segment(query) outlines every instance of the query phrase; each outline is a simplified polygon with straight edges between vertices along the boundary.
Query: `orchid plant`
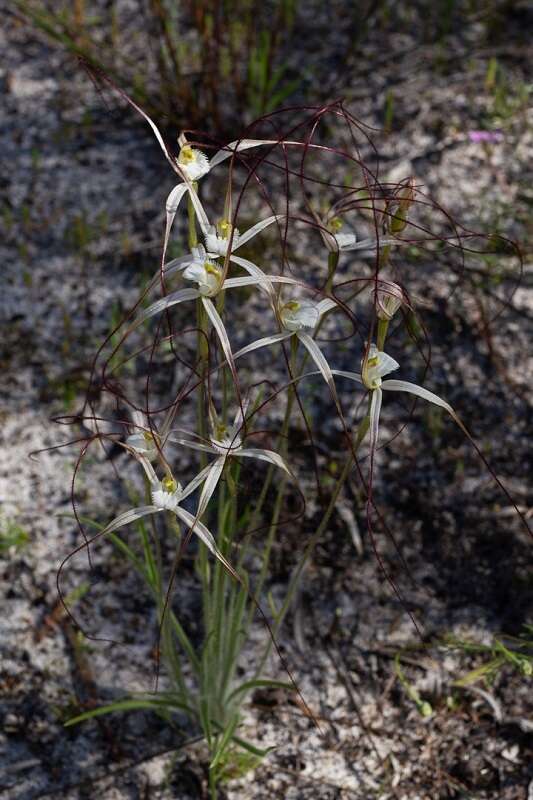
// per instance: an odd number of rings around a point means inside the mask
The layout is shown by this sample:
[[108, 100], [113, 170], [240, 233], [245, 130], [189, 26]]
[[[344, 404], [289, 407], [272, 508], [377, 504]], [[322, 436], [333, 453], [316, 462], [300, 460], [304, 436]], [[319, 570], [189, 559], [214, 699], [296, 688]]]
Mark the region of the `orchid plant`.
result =
[[[161, 264], [146, 292], [163, 291], [161, 296], [127, 319], [125, 339], [135, 330], [139, 336], [150, 328], [143, 324], [175, 308], [178, 320], [192, 300], [196, 302], [198, 331], [208, 337], [210, 324], [224, 356], [213, 366], [199, 337], [197, 345], [197, 365], [190, 388], [169, 404], [160, 428], [147, 402], [144, 415], [133, 403], [133, 425], [117, 443], [143, 467], [149, 501], [124, 511], [101, 529], [96, 538], [109, 535], [148, 583], [157, 601], [162, 646], [170, 689], [159, 694], [147, 693], [80, 714], [71, 723], [112, 711], [141, 707], [165, 714], [182, 711], [204, 734], [209, 760], [208, 780], [211, 799], [216, 797], [218, 783], [256, 764], [266, 753], [242, 735], [241, 706], [249, 692], [258, 686], [280, 686], [297, 692], [295, 681], [273, 681], [264, 677], [269, 652], [293, 600], [305, 564], [328, 525], [343, 486], [354, 465], [358, 448], [368, 434], [371, 459], [367, 495], [370, 503], [374, 457], [378, 444], [383, 392], [404, 392], [443, 408], [466, 431], [454, 409], [436, 394], [414, 383], [385, 377], [400, 367], [384, 350], [390, 322], [401, 311], [414, 308], [404, 288], [379, 272], [381, 255], [388, 266], [390, 246], [402, 243], [395, 235], [405, 230], [416, 194], [411, 181], [404, 182], [384, 210], [380, 224], [384, 237], [358, 239], [352, 227], [343, 228], [340, 216], [350, 206], [337, 203], [322, 218], [313, 212], [311, 227], [320, 231], [327, 270], [326, 290], [272, 269], [273, 258], [266, 259], [268, 267], [236, 254], [269, 227], [290, 224], [289, 206], [260, 220], [241, 234], [231, 207], [233, 168], [229, 175], [223, 217], [212, 224], [200, 196], [199, 187], [211, 170], [255, 147], [279, 145], [275, 139], [239, 139], [209, 158], [181, 135], [178, 156], [172, 155], [155, 123], [128, 98], [152, 129], [168, 162], [180, 180], [167, 197]], [[328, 386], [336, 414], [349, 443], [349, 454], [318, 526], [307, 541], [303, 558], [292, 576], [284, 600], [277, 606], [270, 597], [269, 622], [261, 605], [288, 484], [298, 485], [298, 479], [291, 467], [287, 436], [300, 380], [319, 373]], [[370, 302], [355, 312], [377, 330], [377, 338], [348, 356], [362, 365], [359, 373], [335, 367], [336, 352], [328, 359], [315, 339], [327, 315], [347, 309], [336, 293], [335, 276], [354, 270], [354, 252], [374, 251], [378, 268], [355, 278], [374, 287]], [[245, 355], [280, 344], [290, 346], [290, 376], [282, 425], [277, 431], [257, 430], [256, 419], [267, 403], [257, 401], [250, 412], [251, 390], [241, 392], [237, 364]], [[195, 646], [172, 606], [172, 592], [180, 559], [194, 533], [193, 557], [202, 592], [203, 644]], [[243, 325], [225, 299], [251, 287], [260, 290], [257, 299], [272, 323], [272, 331], [233, 352], [232, 341], [235, 325]], [[369, 407], [355, 434], [348, 430], [335, 380], [346, 379], [360, 385], [368, 394]], [[268, 642], [240, 681], [237, 668], [258, 608], [269, 633]], [[180, 204], [186, 194], [190, 253], [166, 262], [167, 248]], [[141, 527], [144, 517], [169, 520], [177, 555], [169, 571], [162, 558], [157, 524], [153, 541]], [[196, 428], [176, 424], [182, 400], [195, 391], [197, 397]], [[262, 488], [251, 502], [242, 493], [242, 481], [255, 479], [256, 461], [268, 465]], [[199, 459], [199, 470], [183, 487], [178, 480], [177, 453], [195, 452], [183, 470]], [[131, 525], [140, 525], [144, 562], [117, 532]], [[250, 447], [246, 440], [255, 433], [268, 438], [270, 447]], [[314, 144], [290, 139], [279, 144], [286, 156], [286, 145], [308, 151]], [[305, 359], [310, 358], [319, 372], [304, 373]], [[298, 368], [295, 357], [300, 344], [305, 352]], [[265, 537], [252, 537], [262, 521]], [[194, 511], [185, 509], [198, 491]], [[199, 226], [203, 242], [198, 242], [195, 226]], [[271, 499], [271, 515], [265, 513]]]

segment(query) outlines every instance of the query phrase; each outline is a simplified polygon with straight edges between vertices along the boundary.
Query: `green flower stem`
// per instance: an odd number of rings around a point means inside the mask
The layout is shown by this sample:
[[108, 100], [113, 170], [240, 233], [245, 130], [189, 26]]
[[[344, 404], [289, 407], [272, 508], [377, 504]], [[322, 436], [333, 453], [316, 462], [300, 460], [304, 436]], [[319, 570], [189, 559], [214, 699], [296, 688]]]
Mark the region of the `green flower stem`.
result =
[[[213, 628], [212, 632], [213, 648], [213, 661], [215, 684], [218, 688], [219, 679], [223, 658], [223, 644], [225, 621], [225, 569], [217, 559], [213, 569], [212, 603], [213, 609]], [[218, 516], [217, 547], [222, 554], [226, 555], [228, 549], [227, 519], [229, 515], [231, 499], [226, 501], [227, 488], [223, 476], [218, 488]], [[230, 468], [230, 464], [226, 463], [225, 471]], [[217, 692], [218, 699], [221, 699], [218, 690]]]
[[328, 257], [328, 276], [325, 289], [326, 288], [327, 293], [331, 293], [333, 282], [334, 276], [338, 265], [340, 252], [338, 250], [329, 252]]
[[378, 351], [383, 351], [390, 321], [387, 319], [378, 319], [377, 340], [376, 344]]
[[[267, 475], [253, 513], [249, 528], [253, 530], [257, 526], [260, 514], [273, 478], [275, 468], [271, 465], [268, 470]], [[286, 453], [287, 441], [287, 436], [293, 405], [296, 398], [296, 389], [292, 385], [289, 389], [286, 409], [283, 423], [280, 435], [281, 442], [285, 444], [283, 453]], [[298, 342], [296, 337], [292, 337], [291, 342], [291, 371], [293, 374], [293, 378], [301, 376], [309, 357], [307, 349], [303, 356], [300, 366], [299, 371], [296, 368], [296, 351], [292, 347], [297, 346]], [[320, 319], [313, 335], [313, 339], [318, 334], [327, 316], [331, 312], [326, 312]], [[278, 495], [285, 492], [285, 481], [283, 481], [278, 490]], [[329, 256], [328, 258], [328, 268], [330, 265]], [[331, 255], [336, 255], [338, 260], [338, 254], [330, 254]]]
[[[201, 382], [198, 387], [197, 404], [197, 429], [201, 438], [205, 440], [207, 436], [207, 432], [205, 412], [206, 404], [206, 390], [204, 380], [208, 356], [207, 344], [208, 322], [206, 313], [200, 297], [197, 301], [197, 325], [198, 329], [197, 352]], [[211, 572], [209, 563], [207, 547], [201, 542], [199, 547], [197, 564], [202, 586], [204, 624], [206, 632], [211, 630], [211, 615], [210, 592]], [[200, 465], [202, 470], [207, 464], [207, 454], [200, 452]], [[189, 215], [189, 222], [192, 216]]]
[[209, 794], [210, 800], [217, 800], [217, 788], [216, 775], [215, 770], [209, 769], [208, 774], [209, 772]]

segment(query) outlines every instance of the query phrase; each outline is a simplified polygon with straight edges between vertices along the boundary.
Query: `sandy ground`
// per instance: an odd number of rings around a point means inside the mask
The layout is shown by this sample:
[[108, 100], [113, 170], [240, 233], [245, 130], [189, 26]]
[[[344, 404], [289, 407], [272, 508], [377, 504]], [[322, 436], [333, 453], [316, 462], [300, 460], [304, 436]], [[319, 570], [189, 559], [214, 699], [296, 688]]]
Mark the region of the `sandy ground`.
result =
[[[164, 201], [173, 181], [148, 130], [126, 111], [110, 115], [82, 72], [22, 27], [11, 25], [0, 36], [6, 57], [0, 76], [3, 98], [2, 242], [0, 495], [2, 536], [22, 529], [21, 545], [0, 550], [3, 613], [0, 622], [0, 798], [21, 800], [44, 798], [199, 798], [205, 793], [205, 751], [194, 739], [194, 730], [167, 728], [148, 713], [123, 715], [65, 730], [61, 724], [86, 703], [105, 701], [152, 686], [155, 616], [145, 592], [109, 544], [99, 546], [92, 574], [83, 555], [69, 562], [67, 589], [87, 583], [91, 588], [78, 613], [91, 633], [126, 643], [120, 646], [88, 641], [79, 649], [73, 624], [61, 614], [55, 582], [59, 563], [81, 541], [71, 518], [71, 483], [76, 452], [61, 449], [32, 454], [80, 435], [80, 426], [59, 428], [50, 418], [71, 412], [78, 403], [93, 353], [119, 312], [135, 303], [142, 276], [152, 274], [160, 249]], [[276, 748], [260, 768], [223, 789], [229, 800], [276, 797], [423, 800], [451, 798], [526, 800], [533, 798], [531, 681], [507, 664], [492, 681], [459, 688], [453, 683], [482, 661], [461, 650], [439, 646], [447, 635], [489, 644], [499, 635], [518, 636], [532, 619], [530, 540], [510, 504], [454, 426], [419, 409], [409, 421], [407, 405], [396, 404], [396, 415], [384, 414], [384, 439], [406, 421], [410, 425], [377, 457], [376, 493], [415, 581], [412, 585], [390, 541], [382, 539], [378, 546], [407, 606], [424, 627], [424, 647], [376, 562], [357, 485], [350, 483], [306, 573], [299, 602], [279, 642], [306, 701], [320, 720], [320, 731], [287, 696], [259, 692], [245, 708], [244, 730], [257, 744]], [[405, 264], [414, 295], [424, 300], [423, 318], [434, 344], [430, 384], [455, 404], [525, 516], [528, 508], [528, 393], [532, 372], [526, 344], [533, 311], [531, 267], [526, 248], [531, 200], [532, 117], [519, 105], [501, 119], [481, 86], [488, 56], [473, 29], [452, 40], [445, 68], [437, 69], [430, 50], [405, 33], [387, 40], [394, 58], [351, 83], [355, 59], [345, 64], [343, 92], [351, 109], [371, 125], [382, 125], [384, 91], [395, 97], [393, 134], [382, 142], [383, 171], [393, 181], [413, 173], [433, 197], [469, 226], [501, 232], [525, 244], [524, 280], [496, 322], [484, 331], [478, 291], [465, 281], [450, 301], [453, 274], [423, 257]], [[126, 500], [103, 451], [94, 449], [76, 483], [76, 499], [85, 516], [108, 519]], [[302, 541], [318, 518], [319, 505], [310, 495], [305, 519], [284, 533], [277, 547], [272, 580], [273, 592], [282, 589]], [[401, 651], [404, 674], [433, 710], [423, 718], [398, 679], [394, 656]], [[320, 440], [322, 465], [343, 447], [339, 427], [325, 422]], [[523, 53], [518, 42], [514, 56], [500, 55], [512, 78], [507, 97], [519, 96]], [[468, 132], [490, 125], [503, 131], [502, 141], [487, 147], [470, 139]], [[320, 392], [312, 409], [317, 421], [327, 415], [327, 396]], [[509, 297], [514, 284], [505, 274], [495, 293]], [[266, 635], [258, 622], [246, 659]], [[115, 459], [123, 478], [134, 479], [122, 456]], [[414, 352], [406, 351], [406, 369], [415, 380]], [[503, 269], [516, 276], [515, 262], [502, 255]], [[179, 590], [185, 596], [195, 580], [187, 573]], [[283, 680], [281, 664], [272, 658], [270, 672]], [[502, 308], [494, 299], [483, 307], [489, 316]], [[310, 464], [304, 453], [296, 462], [302, 470]], [[300, 265], [309, 254], [295, 252]]]

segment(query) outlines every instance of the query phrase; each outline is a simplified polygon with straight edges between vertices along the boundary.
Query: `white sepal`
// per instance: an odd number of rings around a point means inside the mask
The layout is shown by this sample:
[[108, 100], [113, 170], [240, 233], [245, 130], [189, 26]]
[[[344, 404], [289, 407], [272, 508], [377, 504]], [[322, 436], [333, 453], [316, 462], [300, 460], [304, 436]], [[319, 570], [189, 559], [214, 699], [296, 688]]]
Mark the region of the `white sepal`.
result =
[[202, 297], [202, 303], [216, 332], [236, 383], [237, 381], [237, 377], [234, 359], [231, 349], [231, 345], [224, 325], [212, 301], [206, 297]]
[[326, 381], [329, 387], [336, 405], [342, 417], [342, 413], [331, 369], [324, 355], [314, 340], [309, 334], [299, 331], [296, 335], [305, 347]]
[[369, 417], [370, 447], [372, 458], [377, 447], [379, 427], [379, 423], [382, 401], [382, 392], [380, 388], [376, 388], [372, 393]]
[[390, 391], [396, 391], [407, 392], [443, 408], [456, 420], [456, 415], [452, 407], [440, 397], [424, 388], [410, 382], [395, 380], [387, 380], [382, 383], [382, 389]]
[[282, 333], [274, 334], [255, 341], [237, 351], [234, 355], [234, 360], [242, 356], [255, 350], [281, 342], [288, 339], [293, 335], [292, 332], [284, 332]]
[[196, 299], [201, 296], [199, 290], [187, 288], [176, 291], [157, 301], [151, 305], [137, 316], [128, 330], [130, 332], [147, 319], [168, 309], [173, 306], [189, 300]]
[[191, 531], [195, 533], [211, 552], [224, 566], [233, 577], [240, 582], [240, 578], [233, 568], [219, 551], [213, 536], [203, 523], [181, 507], [178, 507], [175, 513], [188, 527]]
[[332, 374], [338, 376], [346, 378], [357, 382], [363, 384], [362, 376], [358, 373], [348, 371], [336, 370], [332, 370]]
[[203, 515], [220, 479], [225, 463], [225, 457], [221, 456], [214, 461], [209, 467], [209, 470], [203, 486], [199, 501], [197, 515], [201, 516]]
[[243, 448], [238, 453], [239, 457], [250, 457], [265, 461], [284, 470], [287, 474], [291, 475], [291, 471], [281, 456], [273, 451], [257, 448]]

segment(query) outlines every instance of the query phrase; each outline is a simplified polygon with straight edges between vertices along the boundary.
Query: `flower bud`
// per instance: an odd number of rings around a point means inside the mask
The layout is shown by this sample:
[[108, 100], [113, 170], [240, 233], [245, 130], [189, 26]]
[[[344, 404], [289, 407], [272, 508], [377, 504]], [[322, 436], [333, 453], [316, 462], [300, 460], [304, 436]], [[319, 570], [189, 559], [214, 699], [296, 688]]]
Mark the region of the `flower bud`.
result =
[[405, 300], [401, 287], [394, 283], [390, 282], [383, 282], [379, 281], [377, 289], [375, 293], [376, 309], [378, 319], [383, 320], [390, 321]]
[[389, 204], [388, 212], [392, 215], [389, 219], [389, 226], [390, 232], [394, 234], [402, 232], [405, 228], [407, 224], [409, 210], [415, 198], [415, 189], [414, 178], [410, 177], [403, 182], [395, 193], [394, 201]]

